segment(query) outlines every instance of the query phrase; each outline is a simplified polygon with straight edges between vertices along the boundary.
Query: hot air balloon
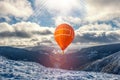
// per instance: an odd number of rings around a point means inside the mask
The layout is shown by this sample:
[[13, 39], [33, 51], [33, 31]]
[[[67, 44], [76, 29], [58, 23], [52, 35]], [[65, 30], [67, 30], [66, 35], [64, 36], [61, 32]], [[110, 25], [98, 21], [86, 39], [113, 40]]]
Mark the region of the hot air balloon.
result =
[[59, 25], [58, 25], [54, 33], [54, 37], [57, 43], [60, 47], [64, 55], [64, 51], [73, 40], [74, 38], [74, 34], [75, 36], [73, 28], [69, 25], [67, 24], [61, 24]]

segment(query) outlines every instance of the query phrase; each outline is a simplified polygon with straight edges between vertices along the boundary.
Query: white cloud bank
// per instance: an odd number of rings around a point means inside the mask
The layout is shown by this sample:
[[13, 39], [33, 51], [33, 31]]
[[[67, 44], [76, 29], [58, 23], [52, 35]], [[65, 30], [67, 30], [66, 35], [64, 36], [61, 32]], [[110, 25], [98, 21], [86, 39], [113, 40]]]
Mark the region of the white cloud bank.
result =
[[[10, 37], [12, 36], [15, 37], [13, 36], [18, 37], [23, 37], [27, 38], [27, 34], [29, 38], [30, 37], [31, 37], [35, 35], [48, 35], [53, 33], [53, 29], [48, 27], [42, 27], [35, 23], [27, 22], [22, 22], [18, 23], [15, 24], [11, 25], [10, 25], [7, 23], [0, 23], [0, 29], [1, 27], [0, 34], [4, 34], [2, 35], [0, 35], [0, 37], [4, 37], [5, 33], [9, 35], [7, 36]], [[11, 32], [11, 36], [10, 35]]]
[[74, 41], [76, 43], [95, 43], [99, 44], [106, 43], [111, 43], [114, 42], [112, 43], [120, 42], [120, 31], [119, 27], [114, 27], [114, 29], [111, 25], [107, 24], [103, 24], [105, 23], [101, 24], [95, 23], [97, 24], [93, 24], [85, 25], [81, 27], [77, 30], [76, 31], [76, 37]]
[[[83, 8], [81, 4], [82, 4], [81, 1], [82, 0], [68, 0], [70, 1], [66, 0], [46, 0], [46, 6], [49, 12], [55, 15], [61, 16], [59, 15], [67, 16], [71, 16], [71, 14], [76, 14], [72, 12], [74, 12], [74, 10], [78, 9], [76, 10], [81, 10]], [[56, 13], [57, 13], [57, 14], [56, 15]]]
[[92, 32], [88, 31], [89, 32], [85, 31], [87, 32], [81, 32], [76, 34], [76, 37], [74, 41], [76, 43], [86, 43], [89, 44], [89, 43], [93, 44], [91, 43], [96, 44], [94, 43], [98, 44], [109, 43], [115, 43], [120, 42], [120, 32], [119, 34], [120, 30], [115, 30], [117, 31], [106, 31], [108, 32], [102, 31], [90, 31]]
[[82, 10], [83, 9], [84, 1], [80, 0], [68, 0], [70, 1], [66, 0], [35, 0], [35, 4], [36, 8], [45, 8], [51, 13], [55, 15], [61, 16], [59, 15], [67, 16], [72, 14], [76, 14], [74, 13], [72, 13], [76, 10]]
[[[35, 23], [27, 22], [21, 22], [19, 23], [15, 23], [17, 24], [10, 25], [7, 23], [0, 23], [0, 45], [24, 45], [29, 46], [29, 45], [33, 46], [42, 44], [47, 43], [53, 45], [57, 45], [54, 39], [54, 35], [53, 35], [55, 28], [45, 27], [43, 27]], [[86, 44], [96, 44], [109, 43], [120, 42], [120, 31], [119, 27], [112, 28], [112, 26], [107, 24], [96, 24], [98, 23], [95, 24], [85, 25], [76, 30], [75, 31], [75, 38], [73, 42], [74, 44], [78, 43], [83, 44], [81, 43]]]
[[53, 21], [54, 19], [55, 25], [57, 25], [61, 23], [65, 22], [70, 24], [79, 25], [83, 24], [87, 22], [91, 22], [102, 21], [111, 20], [115, 18], [120, 18], [120, 6], [119, 8], [120, 3], [119, 0], [68, 0], [70, 1], [66, 0], [35, 0], [36, 4], [34, 5], [36, 5], [36, 9], [38, 14], [39, 16], [39, 14], [44, 15], [44, 11], [45, 11], [50, 14], [51, 14], [52, 18]]
[[67, 17], [59, 16], [55, 18], [54, 17], [55, 23], [55, 25], [58, 25], [62, 23], [66, 23], [75, 25], [80, 24], [81, 20], [82, 19], [75, 17], [77, 18], [71, 17]]
[[7, 23], [0, 23], [0, 45], [29, 45], [27, 46], [32, 45], [32, 46], [36, 45], [39, 45], [41, 43], [52, 43], [53, 35], [53, 33], [54, 29], [49, 27], [44, 27], [37, 25], [39, 24], [28, 22], [22, 22], [18, 23], [11, 25]]
[[87, 15], [86, 16], [86, 20], [90, 21], [103, 20], [107, 20], [112, 19], [118, 17], [120, 17], [120, 8], [119, 4], [120, 6], [120, 1], [118, 0], [86, 0], [86, 5], [87, 3], [86, 7]]
[[[52, 18], [51, 16], [50, 18], [54, 19], [56, 25], [57, 25], [64, 22], [77, 25], [77, 24], [81, 24], [80, 28], [77, 30], [76, 31], [76, 36], [74, 42], [75, 43], [87, 43], [85, 44], [92, 43], [99, 43], [97, 44], [105, 43], [116, 42], [120, 42], [120, 20], [113, 20], [113, 18], [119, 18], [120, 16], [120, 9], [119, 4], [120, 6], [119, 0], [87, 0], [85, 5], [84, 1], [80, 0], [68, 0], [70, 1], [64, 0], [34, 0], [36, 1], [35, 5], [37, 10], [39, 11], [35, 12], [36, 16], [35, 18], [39, 16], [39, 14], [44, 15], [44, 11], [51, 14]], [[53, 38], [53, 36], [54, 28], [44, 27], [41, 26], [36, 23], [26, 22], [22, 22], [18, 23], [11, 25], [7, 23], [0, 23], [0, 44], [6, 45], [10, 44], [19, 45], [23, 44], [24, 45], [35, 45], [41, 43], [51, 43], [55, 42]], [[10, 15], [21, 18], [28, 18], [33, 12], [30, 2], [26, 0], [1, 0], [0, 3], [0, 16], [5, 17], [8, 21], [9, 19], [9, 15]], [[99, 23], [95, 22], [99, 20], [112, 20], [117, 26], [118, 27], [114, 27], [113, 25], [105, 24], [106, 23], [97, 24]], [[85, 21], [95, 21], [94, 23], [89, 23], [83, 24], [85, 19]], [[83, 11], [86, 10], [86, 13]], [[84, 16], [80, 17], [84, 14]], [[85, 7], [86, 5], [86, 9]]]
[[26, 19], [33, 14], [33, 12], [30, 2], [27, 0], [0, 0], [0, 17], [4, 17], [8, 16], [6, 17], [10, 16], [14, 16], [18, 18], [21, 18]]
[[85, 1], [81, 0], [68, 0], [70, 1], [66, 0], [35, 0], [35, 4], [36, 8], [35, 10], [36, 10], [35, 16], [38, 15], [36, 16], [43, 15], [47, 15], [44, 13], [49, 13], [50, 16], [53, 16], [51, 17], [53, 21], [54, 20], [55, 23], [53, 24], [58, 25], [63, 22], [65, 23], [66, 21], [66, 23], [77, 24], [75, 23], [80, 24], [80, 20], [82, 20], [79, 18], [83, 17], [84, 13], [85, 14], [84, 6], [85, 2], [84, 4]]

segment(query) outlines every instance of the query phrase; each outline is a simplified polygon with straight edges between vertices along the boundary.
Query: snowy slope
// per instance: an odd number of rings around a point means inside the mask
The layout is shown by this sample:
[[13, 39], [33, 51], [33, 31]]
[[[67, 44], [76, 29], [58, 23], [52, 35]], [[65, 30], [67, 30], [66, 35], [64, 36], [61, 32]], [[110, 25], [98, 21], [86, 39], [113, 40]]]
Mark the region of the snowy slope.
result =
[[[106, 57], [116, 53], [120, 51], [120, 44], [108, 44], [110, 45], [105, 45], [90, 47], [81, 49], [74, 53], [70, 53], [63, 55], [54, 54], [54, 55], [50, 53], [52, 53], [52, 49], [45, 46], [42, 47], [42, 46], [31, 47], [26, 49], [24, 48], [17, 48], [9, 46], [0, 46], [0, 56], [7, 57], [5, 58], [17, 61], [22, 61], [35, 62], [45, 66], [48, 67], [56, 68], [56, 66], [60, 65], [59, 66], [59, 68], [63, 69], [74, 70], [84, 70], [85, 68], [98, 60], [103, 59]], [[110, 73], [115, 73], [119, 74], [120, 67], [119, 66], [117, 67], [114, 66], [113, 69], [109, 69], [109, 71], [105, 71], [108, 69], [106, 68], [105, 68], [101, 71], [105, 70], [103, 71]], [[91, 67], [93, 68], [88, 70], [91, 71], [98, 71], [98, 72], [102, 70], [94, 70], [97, 68], [93, 67]], [[104, 62], [102, 62], [102, 63], [104, 64], [99, 64], [99, 66], [103, 66], [108, 64]], [[114, 72], [114, 68], [116, 69]], [[47, 47], [47, 51], [46, 49]], [[56, 64], [57, 62], [57, 65]]]
[[70, 71], [66, 70], [54, 69], [44, 67], [38, 64], [39, 63], [27, 62], [19, 61], [9, 60], [5, 58], [0, 56], [0, 80], [118, 80], [120, 79], [120, 75], [115, 75], [103, 73], [88, 72], [78, 71]]
[[[77, 70], [75, 69], [80, 70], [82, 70], [87, 66], [93, 62], [108, 56], [113, 54], [119, 51], [120, 51], [120, 43], [115, 43], [117, 44], [110, 44], [95, 46], [83, 48], [79, 50], [72, 52], [74, 51], [70, 51], [66, 52], [67, 53], [63, 55], [60, 57], [59, 55], [60, 60], [62, 60], [62, 62], [58, 61], [57, 63], [61, 63], [60, 64], [63, 62], [68, 65], [66, 65], [66, 66], [62, 64], [60, 68], [63, 69], [70, 69]], [[51, 48], [51, 46], [37, 46], [33, 47], [29, 47], [25, 50], [30, 50], [27, 52], [30, 53], [29, 51], [30, 51], [32, 52], [31, 54], [35, 53], [33, 52], [32, 51], [34, 51], [38, 54], [35, 56], [33, 54], [32, 58], [34, 56], [34, 57], [38, 56], [39, 56], [39, 59], [40, 57], [41, 62], [38, 62], [41, 64], [48, 67], [54, 67], [54, 62], [55, 64], [57, 60], [56, 61], [56, 56], [59, 54], [55, 55], [53, 56], [55, 57], [50, 58], [50, 60], [48, 60], [49, 58], [49, 55], [50, 57], [52, 52], [53, 54], [53, 49], [55, 48]], [[41, 63], [44, 61], [46, 61], [46, 63], [51, 63], [52, 60], [52, 64], [46, 65], [48, 64]], [[38, 60], [36, 57], [35, 59], [37, 59], [37, 60], [34, 61], [37, 62]], [[43, 55], [45, 57], [43, 58]], [[47, 49], [48, 51], [45, 50]], [[40, 56], [42, 56], [41, 58]], [[14, 53], [14, 50], [13, 51]], [[4, 54], [4, 51], [3, 52]]]
[[87, 67], [86, 68], [85, 70], [90, 71], [104, 72], [118, 74], [120, 74], [120, 51], [118, 52], [117, 52], [113, 54], [102, 59], [96, 61], [91, 64]]

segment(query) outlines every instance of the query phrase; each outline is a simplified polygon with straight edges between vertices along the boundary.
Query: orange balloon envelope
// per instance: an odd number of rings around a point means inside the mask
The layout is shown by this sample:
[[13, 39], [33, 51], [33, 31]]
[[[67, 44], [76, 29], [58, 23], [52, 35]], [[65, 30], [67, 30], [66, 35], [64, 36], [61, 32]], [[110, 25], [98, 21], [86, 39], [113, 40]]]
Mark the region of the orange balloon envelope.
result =
[[56, 29], [54, 35], [54, 37], [58, 45], [59, 45], [63, 52], [64, 54], [64, 51], [73, 40], [74, 38], [74, 31], [72, 27], [70, 25], [66, 24], [60, 24]]

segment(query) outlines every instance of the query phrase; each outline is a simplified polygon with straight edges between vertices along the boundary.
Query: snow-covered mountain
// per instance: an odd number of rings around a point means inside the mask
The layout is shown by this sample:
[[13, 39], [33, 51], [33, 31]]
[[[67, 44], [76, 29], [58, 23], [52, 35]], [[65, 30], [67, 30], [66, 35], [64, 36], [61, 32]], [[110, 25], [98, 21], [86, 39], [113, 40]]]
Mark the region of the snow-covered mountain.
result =
[[120, 79], [120, 75], [116, 75], [103, 73], [90, 72], [80, 71], [71, 71], [67, 70], [53, 69], [44, 67], [37, 63], [32, 62], [18, 61], [10, 60], [5, 58], [1, 56], [0, 57], [0, 80], [118, 80]]
[[96, 61], [89, 65], [84, 69], [87, 71], [91, 71], [104, 72], [118, 74], [120, 74], [120, 51], [118, 52], [113, 54], [102, 59]]
[[[39, 58], [42, 58], [39, 60], [43, 60], [44, 59], [41, 57], [40, 56], [45, 56], [44, 57], [45, 60], [43, 61], [46, 61], [46, 63], [50, 63], [51, 60], [52, 62], [52, 63], [48, 65], [46, 64], [41, 63], [43, 64], [41, 65], [52, 67], [54, 67], [54, 63], [64, 63], [59, 67], [63, 69], [68, 69], [77, 70], [75, 69], [80, 70], [82, 70], [87, 66], [93, 62], [108, 56], [113, 54], [119, 51], [120, 51], [120, 43], [115, 43], [117, 44], [113, 44], [103, 45], [97, 46], [85, 48], [83, 48], [80, 50], [72, 52], [68, 53], [64, 55], [54, 54], [49, 54], [54, 52], [51, 51], [54, 49], [47, 47], [49, 46], [45, 47], [45, 46], [41, 48], [39, 47], [26, 48], [28, 49], [26, 50], [35, 51], [36, 51], [37, 54], [41, 53], [41, 51], [44, 51], [42, 52], [43, 54], [39, 56]], [[45, 55], [46, 47], [48, 50]], [[66, 64], [68, 65], [65, 65]]]
[[67, 60], [66, 58], [66, 64], [70, 64], [69, 70], [70, 69], [72, 68], [74, 70], [82, 70], [86, 67], [90, 65], [92, 63], [100, 59], [102, 59], [113, 54], [115, 54], [115, 53], [120, 51], [120, 44], [119, 43], [115, 44], [111, 44], [105, 45], [96, 46], [92, 47], [84, 48], [74, 53], [67, 54], [62, 57], [66, 56]]
[[[5, 46], [1, 46], [0, 49], [0, 56], [2, 56], [9, 59], [17, 61], [22, 61], [35, 62], [47, 67], [58, 68], [58, 67], [62, 69], [73, 70], [84, 70], [88, 68], [88, 66], [91, 66], [91, 64], [96, 62], [96, 64], [98, 60], [103, 59], [111, 55], [114, 55], [115, 53], [120, 51], [120, 45], [118, 42], [117, 44], [113, 44], [97, 46], [85, 48], [82, 49], [77, 51], [74, 51], [74, 53], [68, 53], [63, 55], [57, 54], [52, 54], [53, 52], [53, 48], [46, 46], [40, 46], [25, 48], [18, 48]], [[114, 72], [111, 68], [109, 71], [104, 71], [108, 69], [106, 68], [105, 67], [103, 72], [113, 73], [117, 73], [119, 74], [120, 67], [119, 66], [114, 68], [119, 72]], [[94, 66], [93, 69], [88, 70], [91, 71], [98, 71], [98, 72], [102, 70], [95, 70]], [[104, 65], [107, 65], [107, 63], [104, 63]], [[102, 66], [102, 64], [98, 64], [101, 66]], [[118, 63], [117, 63], [118, 65], [120, 64]], [[117, 60], [119, 61], [118, 58]], [[118, 54], [117, 56], [119, 56]]]

